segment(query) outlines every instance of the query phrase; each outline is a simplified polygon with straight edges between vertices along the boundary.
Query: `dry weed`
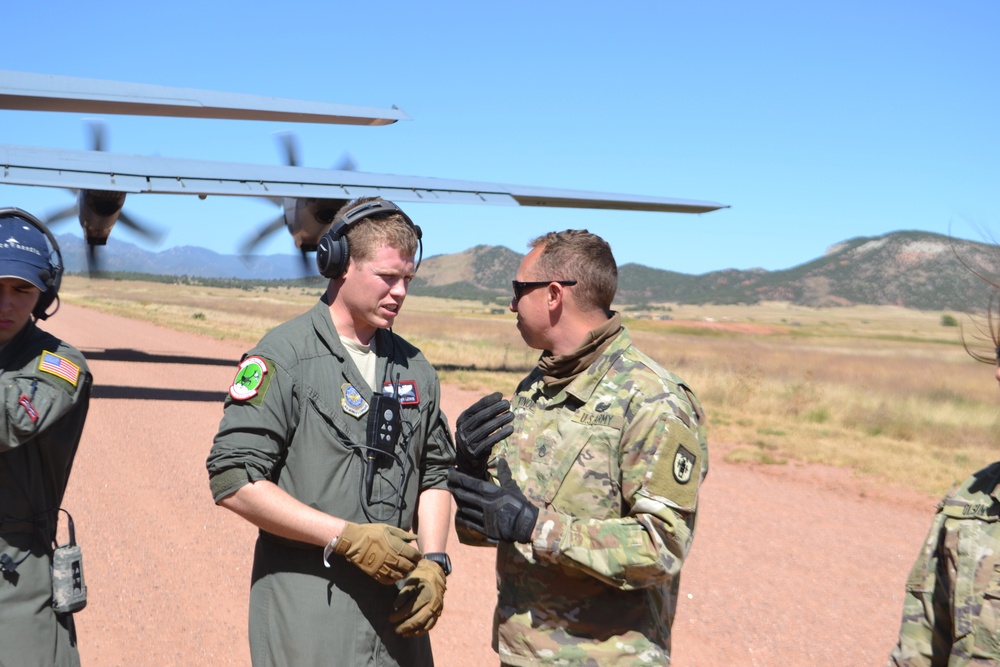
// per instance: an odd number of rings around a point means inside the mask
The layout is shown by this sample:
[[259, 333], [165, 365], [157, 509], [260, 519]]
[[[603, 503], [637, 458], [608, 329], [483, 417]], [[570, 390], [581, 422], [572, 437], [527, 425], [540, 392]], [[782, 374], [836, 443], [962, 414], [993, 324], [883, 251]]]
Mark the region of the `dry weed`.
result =
[[[773, 465], [795, 460], [849, 467], [858, 473], [935, 494], [994, 459], [1000, 428], [992, 369], [971, 360], [962, 347], [957, 328], [941, 327], [941, 313], [870, 307], [820, 309], [768, 303], [757, 306], [683, 306], [669, 303], [656, 312], [669, 312], [673, 320], [626, 319], [637, 346], [666, 368], [678, 373], [697, 393], [708, 413], [710, 441], [723, 446], [729, 460]], [[323, 288], [225, 289], [67, 277], [62, 296], [65, 301], [153, 323], [252, 344], [271, 327], [312, 307]], [[509, 395], [519, 379], [533, 367], [539, 354], [523, 345], [511, 314], [490, 314], [491, 306], [474, 302], [410, 297], [395, 330], [418, 346], [439, 370], [443, 381], [473, 391], [499, 390]]]

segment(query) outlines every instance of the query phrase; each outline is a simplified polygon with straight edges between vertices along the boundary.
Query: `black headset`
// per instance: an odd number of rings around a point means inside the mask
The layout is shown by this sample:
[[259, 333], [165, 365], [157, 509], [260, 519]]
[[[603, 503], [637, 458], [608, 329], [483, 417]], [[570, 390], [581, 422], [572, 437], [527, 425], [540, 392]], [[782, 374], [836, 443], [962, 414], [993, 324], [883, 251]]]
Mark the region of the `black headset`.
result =
[[51, 314], [46, 312], [49, 307], [57, 299], [64, 268], [63, 259], [56, 239], [44, 224], [38, 218], [19, 208], [13, 207], [0, 208], [0, 218], [17, 218], [29, 223], [43, 233], [47, 240], [49, 253], [48, 258], [49, 268], [40, 270], [39, 278], [46, 287], [46, 291], [42, 292], [32, 314], [37, 320], [45, 320]]
[[379, 215], [398, 214], [411, 226], [417, 237], [419, 249], [419, 257], [415, 265], [418, 269], [422, 258], [422, 231], [393, 201], [377, 198], [354, 205], [335, 221], [331, 229], [324, 234], [317, 247], [316, 259], [319, 272], [324, 278], [333, 279], [342, 277], [346, 272], [350, 256], [349, 242], [346, 236], [349, 226], [365, 218]]

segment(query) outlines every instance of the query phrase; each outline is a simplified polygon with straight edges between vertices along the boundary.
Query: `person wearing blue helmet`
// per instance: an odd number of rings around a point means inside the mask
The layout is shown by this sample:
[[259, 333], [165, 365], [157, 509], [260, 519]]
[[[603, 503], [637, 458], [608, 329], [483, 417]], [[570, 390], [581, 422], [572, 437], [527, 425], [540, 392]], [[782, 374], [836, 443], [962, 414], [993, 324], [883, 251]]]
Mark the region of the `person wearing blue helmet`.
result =
[[[57, 301], [63, 265], [56, 241], [38, 219], [21, 209], [0, 208], [0, 396], [3, 411], [0, 427], [0, 664], [24, 666], [80, 665], [72, 614], [82, 609], [87, 599], [81, 562], [69, 514], [61, 506], [88, 410], [92, 378], [83, 355], [74, 347], [37, 327], [37, 321], [47, 319], [51, 305]], [[60, 534], [71, 534], [69, 543], [59, 548], [57, 537], [60, 514], [69, 519]]]

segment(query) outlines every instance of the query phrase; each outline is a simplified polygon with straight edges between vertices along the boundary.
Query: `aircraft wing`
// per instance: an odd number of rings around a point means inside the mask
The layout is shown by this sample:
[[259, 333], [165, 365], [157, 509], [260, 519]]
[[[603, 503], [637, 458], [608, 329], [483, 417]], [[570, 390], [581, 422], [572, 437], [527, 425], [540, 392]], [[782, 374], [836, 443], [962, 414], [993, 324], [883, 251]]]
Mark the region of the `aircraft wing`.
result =
[[278, 166], [122, 155], [96, 151], [81, 151], [0, 145], [0, 184], [52, 187], [76, 190], [99, 190], [130, 193], [141, 193], [336, 199], [351, 199], [362, 196], [378, 196], [398, 202], [456, 203], [604, 209], [689, 213], [705, 213], [729, 206], [713, 202], [646, 196], [557, 189], [457, 180], [287, 166]]
[[295, 100], [272, 97], [90, 79], [0, 70], [0, 109], [73, 112], [77, 113], [206, 118], [359, 125], [385, 125], [411, 118], [396, 107], [389, 109]]

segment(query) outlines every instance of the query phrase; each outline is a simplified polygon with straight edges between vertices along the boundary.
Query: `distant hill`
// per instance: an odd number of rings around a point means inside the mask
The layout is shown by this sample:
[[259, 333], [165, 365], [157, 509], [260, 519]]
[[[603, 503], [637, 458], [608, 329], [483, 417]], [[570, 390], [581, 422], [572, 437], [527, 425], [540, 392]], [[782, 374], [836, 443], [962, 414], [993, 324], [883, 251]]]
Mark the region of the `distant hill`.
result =
[[[619, 268], [619, 302], [633, 304], [654, 302], [749, 304], [764, 301], [786, 301], [801, 305], [819, 307], [844, 306], [855, 304], [892, 305], [929, 310], [981, 308], [988, 303], [990, 291], [958, 258], [988, 276], [1000, 277], [1000, 248], [926, 232], [904, 231], [871, 238], [859, 237], [831, 246], [821, 258], [781, 271], [727, 269], [699, 275], [683, 274], [629, 263]], [[413, 293], [464, 294], [468, 298], [508, 297], [510, 293], [510, 283], [522, 256], [503, 247], [478, 246], [460, 254], [431, 257], [423, 263]]]
[[[235, 278], [247, 280], [275, 280], [300, 278], [303, 274], [302, 261], [299, 255], [282, 255], [254, 256], [247, 260], [238, 255], [224, 255], [201, 247], [183, 246], [160, 251], [147, 251], [133, 244], [119, 240], [112, 235], [106, 246], [97, 249], [101, 270], [111, 272], [200, 277], [205, 278]], [[69, 234], [57, 235], [67, 272], [82, 273], [87, 272], [87, 249], [83, 239]]]
[[[805, 306], [825, 307], [857, 304], [894, 305], [927, 310], [960, 310], [985, 306], [991, 293], [956, 257], [988, 276], [1000, 277], [1000, 250], [996, 246], [957, 239], [929, 232], [901, 231], [878, 237], [857, 237], [830, 247], [821, 258], [781, 271], [724, 269], [700, 275], [683, 274], [634, 264], [621, 265], [619, 272], [619, 303], [677, 302], [682, 303], [756, 303], [762, 301], [786, 301]], [[293, 280], [302, 277], [301, 257], [294, 255], [257, 256], [249, 264], [237, 255], [224, 255], [196, 247], [180, 247], [154, 253], [112, 238], [102, 252], [102, 268], [108, 271], [210, 278], [234, 278], [244, 280]], [[485, 302], [505, 301], [510, 293], [510, 283], [523, 256], [504, 247], [480, 245], [460, 253], [426, 258], [410, 288], [413, 294], [481, 300]], [[86, 250], [82, 240], [72, 235], [59, 236], [68, 272], [86, 272]]]

